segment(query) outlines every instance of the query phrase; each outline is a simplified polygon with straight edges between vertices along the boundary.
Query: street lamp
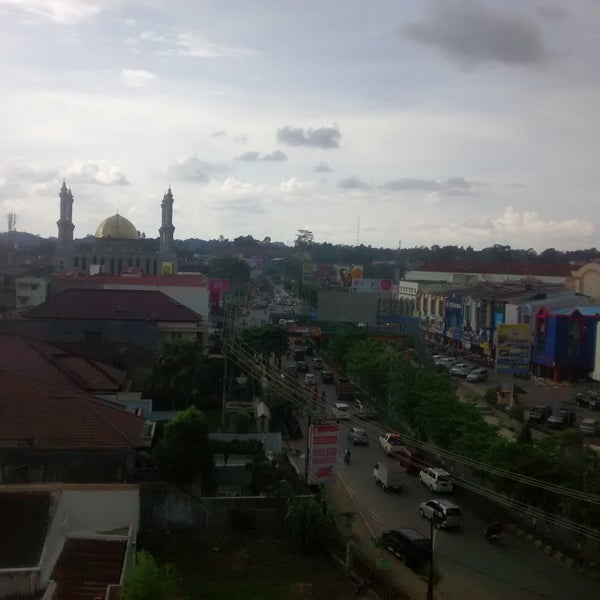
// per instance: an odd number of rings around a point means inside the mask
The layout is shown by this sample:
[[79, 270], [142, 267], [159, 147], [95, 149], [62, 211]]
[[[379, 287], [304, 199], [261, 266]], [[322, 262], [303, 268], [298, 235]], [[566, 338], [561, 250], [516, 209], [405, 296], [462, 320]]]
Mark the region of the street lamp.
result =
[[436, 529], [443, 520], [443, 516], [440, 510], [436, 508], [431, 516], [430, 523], [430, 564], [428, 584], [427, 600], [433, 600], [433, 590], [434, 568], [433, 554], [434, 552], [434, 538]]

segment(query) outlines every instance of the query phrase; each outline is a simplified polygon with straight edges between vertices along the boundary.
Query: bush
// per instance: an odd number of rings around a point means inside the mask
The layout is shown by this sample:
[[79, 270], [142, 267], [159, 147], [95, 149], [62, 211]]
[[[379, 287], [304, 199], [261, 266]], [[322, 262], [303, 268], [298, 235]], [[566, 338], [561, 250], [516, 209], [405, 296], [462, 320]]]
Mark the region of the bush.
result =
[[175, 597], [176, 591], [176, 572], [173, 565], [158, 565], [153, 556], [144, 549], [137, 553], [135, 566], [128, 581], [127, 581], [124, 592], [124, 600], [170, 600]]

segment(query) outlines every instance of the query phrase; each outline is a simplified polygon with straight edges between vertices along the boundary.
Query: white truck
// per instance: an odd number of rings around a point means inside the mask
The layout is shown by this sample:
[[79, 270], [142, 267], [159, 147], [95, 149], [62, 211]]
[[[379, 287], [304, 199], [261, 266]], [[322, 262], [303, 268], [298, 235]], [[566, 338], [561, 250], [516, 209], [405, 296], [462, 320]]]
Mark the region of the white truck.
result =
[[381, 486], [384, 491], [394, 490], [395, 491], [401, 491], [402, 487], [402, 477], [403, 471], [400, 465], [395, 464], [377, 463], [373, 469], [373, 475], [375, 483]]
[[379, 445], [387, 455], [392, 455], [397, 452], [398, 452], [400, 447], [404, 445], [401, 438], [400, 434], [387, 432], [381, 434], [379, 438]]

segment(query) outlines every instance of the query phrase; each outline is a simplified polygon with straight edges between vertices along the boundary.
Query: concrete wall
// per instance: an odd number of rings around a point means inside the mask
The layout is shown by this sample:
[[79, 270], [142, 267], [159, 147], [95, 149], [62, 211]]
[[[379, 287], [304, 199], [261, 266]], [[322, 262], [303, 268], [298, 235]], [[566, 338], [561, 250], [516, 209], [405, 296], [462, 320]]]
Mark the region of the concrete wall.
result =
[[141, 509], [140, 520], [140, 533], [152, 534], [162, 531], [193, 528], [199, 531], [215, 531], [226, 532], [241, 528], [249, 529], [265, 533], [272, 533], [280, 530], [285, 512], [285, 499], [269, 497], [207, 497], [197, 498], [179, 488], [162, 483], [145, 483], [140, 486]]

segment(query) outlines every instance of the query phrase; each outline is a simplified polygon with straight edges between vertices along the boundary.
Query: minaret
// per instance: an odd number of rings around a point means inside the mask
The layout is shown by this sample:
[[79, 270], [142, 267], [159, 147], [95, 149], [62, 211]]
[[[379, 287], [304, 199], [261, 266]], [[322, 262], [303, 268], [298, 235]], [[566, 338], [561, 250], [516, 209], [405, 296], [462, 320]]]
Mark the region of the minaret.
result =
[[73, 237], [74, 225], [72, 221], [72, 207], [74, 199], [71, 190], [67, 188], [64, 179], [59, 193], [60, 203], [60, 216], [57, 222], [58, 230], [58, 246], [61, 248], [70, 248], [73, 244]]
[[170, 186], [164, 196], [161, 205], [162, 211], [161, 226], [159, 230], [160, 238], [160, 254], [164, 256], [174, 256], [174, 232], [175, 228], [172, 223], [173, 213], [173, 195]]

